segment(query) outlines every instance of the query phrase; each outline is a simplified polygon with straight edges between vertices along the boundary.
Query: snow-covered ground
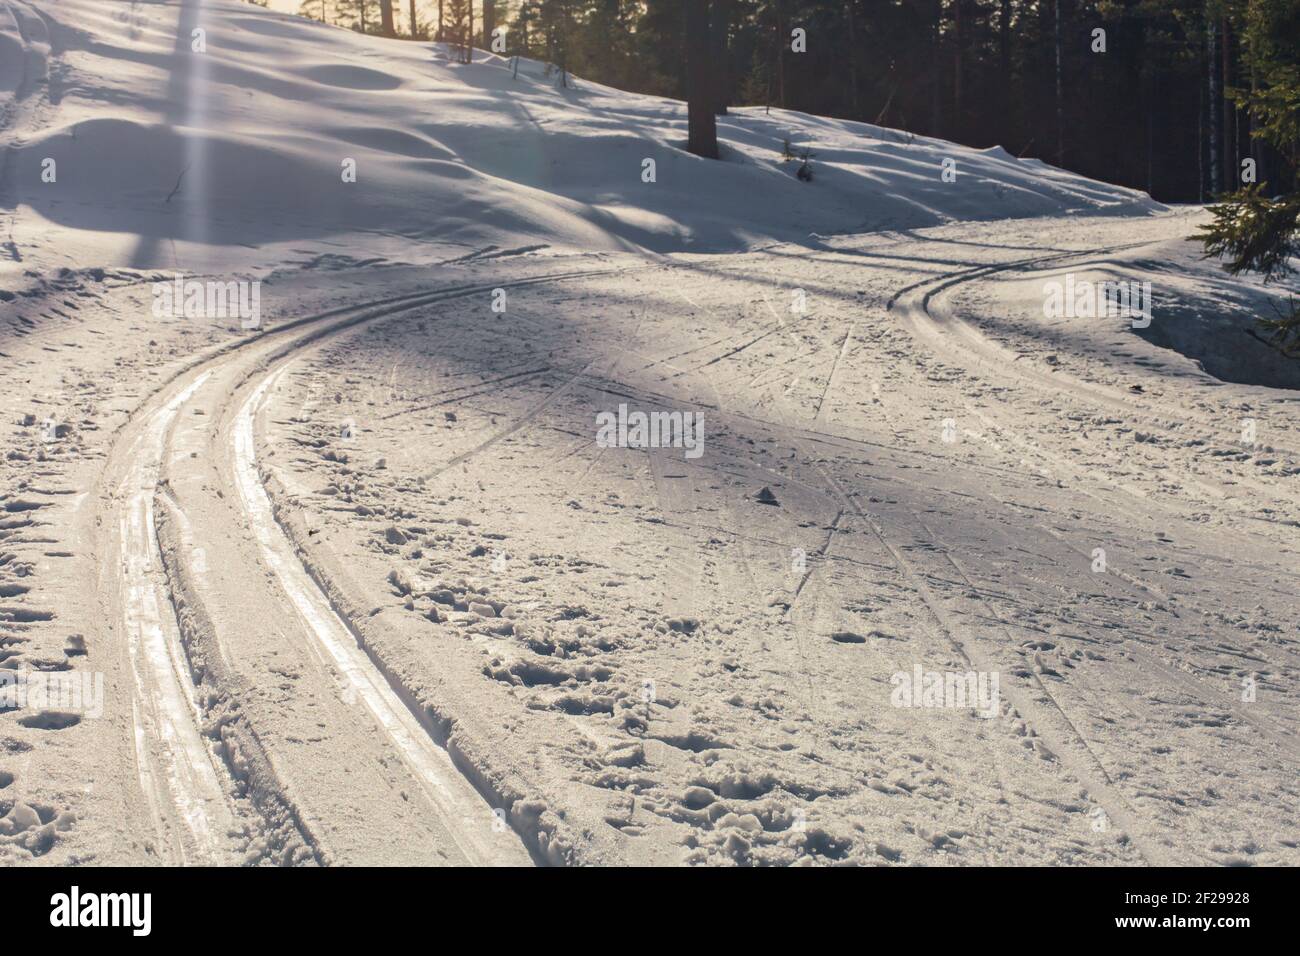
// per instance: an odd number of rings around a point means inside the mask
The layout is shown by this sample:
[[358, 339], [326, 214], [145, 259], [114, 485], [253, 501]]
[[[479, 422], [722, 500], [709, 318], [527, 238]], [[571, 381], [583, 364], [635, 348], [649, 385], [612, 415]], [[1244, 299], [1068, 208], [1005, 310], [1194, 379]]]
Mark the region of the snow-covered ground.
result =
[[[526, 245], [564, 251], [736, 251], [767, 238], [804, 239], [811, 233], [917, 228], [952, 221], [1075, 212], [1133, 213], [1157, 209], [1145, 196], [1013, 158], [1000, 150], [973, 151], [887, 129], [778, 111], [739, 109], [721, 123], [726, 163], [687, 155], [683, 104], [624, 93], [581, 81], [561, 90], [540, 62], [511, 62], [479, 51], [472, 67], [452, 65], [443, 47], [363, 37], [309, 20], [272, 14], [231, 1], [11, 3], [0, 22], [5, 68], [0, 89], [16, 91], [6, 131], [5, 202], [29, 208], [6, 236], [28, 258], [74, 267], [86, 262], [207, 272], [233, 264], [265, 268], [302, 260], [307, 249], [358, 258], [389, 252], [432, 262]], [[781, 156], [784, 141], [813, 148], [816, 188], [806, 188]], [[956, 163], [957, 183], [942, 181], [939, 167], [946, 158]], [[56, 162], [57, 185], [41, 181], [46, 158]], [[193, 30], [201, 30], [207, 53], [193, 53]], [[344, 161], [355, 161], [355, 182], [343, 182]], [[642, 181], [646, 159], [654, 162], [654, 183]]]
[[[0, 0], [0, 437], [0, 667], [28, 689], [75, 677], [87, 699], [0, 707], [0, 862], [437, 863], [1296, 863], [1300, 484], [1300, 373], [1247, 331], [1280, 293], [1225, 276], [1186, 240], [1205, 217], [995, 149], [980, 151], [862, 124], [745, 107], [720, 120], [721, 163], [686, 155], [684, 105], [549, 76], [544, 64], [489, 56], [455, 65], [440, 47], [368, 38], [236, 3]], [[260, 284], [260, 316], [158, 316], [155, 305], [176, 278]], [[1055, 290], [1116, 281], [1151, 283], [1149, 317], [1044, 310]], [[692, 416], [681, 441], [657, 448], [600, 427], [619, 413]], [[930, 674], [971, 675], [972, 699], [930, 692]], [[782, 156], [783, 140], [814, 152], [809, 183]]]

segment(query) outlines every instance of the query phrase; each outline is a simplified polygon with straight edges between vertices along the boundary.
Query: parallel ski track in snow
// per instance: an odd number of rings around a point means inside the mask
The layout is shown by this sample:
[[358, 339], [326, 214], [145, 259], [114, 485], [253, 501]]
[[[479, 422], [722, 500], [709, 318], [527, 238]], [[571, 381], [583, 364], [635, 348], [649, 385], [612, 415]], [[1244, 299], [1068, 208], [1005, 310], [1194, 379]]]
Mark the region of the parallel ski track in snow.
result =
[[[987, 370], [1000, 377], [1021, 381], [1051, 395], [1067, 394], [1089, 404], [1142, 420], [1145, 427], [1179, 443], [1189, 436], [1171, 429], [1163, 422], [1172, 419], [1196, 426], [1209, 436], [1222, 431], [1223, 425], [1185, 407], [1160, 411], [1142, 408], [1133, 397], [1104, 385], [1083, 381], [1062, 371], [1045, 372], [1007, 350], [946, 305], [944, 299], [959, 285], [1007, 272], [1022, 271], [1057, 262], [1094, 259], [1150, 245], [1148, 241], [1034, 257], [958, 271], [906, 287], [891, 298], [887, 308], [904, 316], [918, 337], [963, 368]], [[1200, 477], [1188, 477], [1213, 497], [1225, 498], [1223, 488]], [[1245, 475], [1235, 479], [1262, 492], [1276, 494], [1281, 490]], [[1034, 451], [1053, 458], [1062, 466], [1078, 472], [1078, 467], [1036, 445]], [[1300, 461], [1300, 451], [1272, 444], [1273, 449]], [[1256, 517], [1244, 512], [1243, 517]]]
[[265, 564], [270, 568], [321, 651], [321, 657], [341, 673], [348, 689], [368, 710], [390, 740], [443, 819], [452, 824], [446, 828], [465, 858], [475, 865], [527, 862], [527, 854], [515, 839], [502, 839], [474, 821], [484, 816], [481, 798], [458, 770], [448, 753], [433, 740], [417, 715], [367, 654], [349, 625], [337, 611], [312, 574], [300, 560], [294, 546], [275, 517], [273, 506], [258, 472], [253, 422], [266, 394], [284, 370], [283, 364], [278, 371], [263, 378], [237, 410], [233, 434], [233, 457], [238, 495]]
[[[1222, 425], [1184, 407], [1162, 414], [1136, 406], [1132, 398], [1103, 385], [1080, 381], [1063, 372], [1044, 372], [1026, 365], [1001, 345], [993, 341], [951, 309], [942, 306], [941, 298], [960, 285], [1000, 273], [1030, 269], [1051, 262], [1102, 257], [1152, 244], [1140, 242], [1019, 259], [1011, 262], [958, 270], [907, 286], [891, 296], [887, 308], [901, 313], [915, 336], [960, 365], [1023, 381], [1049, 396], [1065, 391], [1084, 402], [1144, 421], [1144, 426], [1180, 443], [1188, 434], [1173, 431], [1161, 420], [1178, 419], [1204, 429], [1206, 435], [1221, 430]], [[1023, 435], [966, 402], [965, 409], [997, 432], [997, 438], [967, 430], [966, 435], [997, 445], [999, 439], [1018, 446], [1024, 453], [1049, 460], [1054, 466], [1079, 478], [1097, 480], [1147, 508], [1155, 508], [1172, 517], [1185, 519], [1186, 509], [1091, 467], [1084, 467]], [[1227, 505], [1237, 517], [1273, 526], [1289, 524], [1255, 514], [1244, 503], [1227, 495], [1227, 486], [1203, 477], [1187, 475], [1184, 480], [1199, 487], [1207, 500]], [[1286, 495], [1287, 486], [1282, 480], [1269, 485], [1249, 476], [1236, 475], [1233, 480], [1256, 491], [1263, 500]], [[1118, 508], [1133, 516], [1147, 517], [1145, 512], [1131, 508], [1124, 499], [1109, 497], [1102, 501], [1084, 480], [1071, 488], [1111, 509]], [[1281, 446], [1272, 446], [1274, 451], [1287, 454], [1300, 461], [1300, 452]], [[960, 349], [952, 338], [958, 334], [971, 350]], [[937, 308], [942, 312], [942, 325], [932, 314]], [[944, 329], [956, 330], [951, 336]]]
[[[381, 298], [328, 310], [274, 327], [257, 336], [218, 349], [181, 370], [137, 410], [120, 430], [109, 460], [123, 476], [110, 486], [119, 513], [115, 545], [121, 556], [117, 588], [136, 694], [132, 709], [140, 785], [165, 855], [177, 862], [207, 864], [235, 863], [227, 836], [237, 817], [229, 769], [203, 738], [195, 694], [166, 577], [153, 516], [160, 471], [179, 408], [222, 363], [251, 351], [263, 370], [263, 380], [241, 412], [242, 429], [236, 429], [236, 455], [246, 505], [256, 500], [257, 489], [246, 484], [257, 477], [251, 456], [251, 408], [273, 377], [265, 365], [321, 339], [358, 325], [383, 320], [418, 307], [492, 290], [606, 275], [615, 269], [569, 271], [495, 282], [466, 284]], [[295, 555], [294, 566], [272, 564], [281, 584], [313, 627], [312, 631], [331, 656], [342, 655], [343, 667], [394, 744], [428, 788], [435, 806], [448, 816], [448, 831], [457, 834], [457, 806], [469, 785], [365, 655], [339, 638], [351, 633]], [[470, 841], [460, 849], [475, 863], [492, 863], [490, 847]], [[250, 524], [259, 529], [258, 514], [249, 514]], [[329, 608], [327, 619], [315, 613]]]
[[207, 373], [200, 374], [145, 419], [146, 427], [138, 442], [133, 444], [130, 470], [120, 487], [126, 499], [120, 515], [121, 592], [127, 645], [134, 681], [133, 713], [138, 776], [156, 826], [166, 831], [164, 807], [169, 801], [182, 825], [182, 831], [164, 842], [173, 844], [182, 863], [216, 864], [230, 861], [224, 838], [236, 819], [225, 782], [200, 734], [194, 684], [189, 679], [176, 616], [167, 587], [155, 525], [154, 502], [167, 435], [182, 404], [206, 380]]

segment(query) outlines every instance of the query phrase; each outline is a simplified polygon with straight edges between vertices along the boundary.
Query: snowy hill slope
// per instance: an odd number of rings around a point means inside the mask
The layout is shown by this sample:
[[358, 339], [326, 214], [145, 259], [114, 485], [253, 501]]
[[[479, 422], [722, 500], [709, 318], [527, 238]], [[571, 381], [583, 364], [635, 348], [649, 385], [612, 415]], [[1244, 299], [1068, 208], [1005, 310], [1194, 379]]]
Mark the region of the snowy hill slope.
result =
[[[8, 229], [18, 257], [143, 266], [174, 265], [194, 243], [238, 253], [275, 243], [314, 246], [360, 232], [379, 242], [429, 243], [440, 254], [533, 243], [569, 248], [719, 251], [827, 232], [917, 228], [946, 222], [1079, 213], [1147, 213], [1161, 208], [1141, 192], [1105, 185], [996, 149], [979, 151], [878, 127], [778, 110], [738, 109], [719, 121], [724, 162], [706, 161], [685, 153], [685, 104], [606, 88], [579, 79], [562, 90], [540, 62], [523, 61], [514, 77], [509, 60], [479, 52], [473, 65], [452, 64], [440, 46], [374, 38], [224, 0], [133, 3], [86, 0], [0, 0], [0, 95], [5, 98], [0, 205], [24, 226]], [[815, 181], [803, 184], [781, 154], [783, 138], [814, 151]], [[956, 182], [942, 181], [943, 160], [956, 161]], [[356, 183], [343, 182], [344, 161], [356, 163]], [[642, 181], [646, 159], [655, 161], [655, 182]], [[193, 52], [195, 30], [202, 30], [207, 52]], [[45, 182], [46, 160], [54, 160], [57, 180]]]

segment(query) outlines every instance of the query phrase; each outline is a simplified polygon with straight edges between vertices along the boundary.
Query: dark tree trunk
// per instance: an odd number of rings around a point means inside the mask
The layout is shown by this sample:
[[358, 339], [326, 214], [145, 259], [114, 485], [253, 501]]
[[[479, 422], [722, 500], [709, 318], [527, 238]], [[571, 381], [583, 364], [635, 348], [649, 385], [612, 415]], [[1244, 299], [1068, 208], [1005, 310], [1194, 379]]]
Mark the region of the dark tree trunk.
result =
[[943, 14], [942, 0], [933, 0], [933, 13], [931, 21], [931, 62], [935, 64], [930, 83], [930, 135], [936, 137], [941, 136], [941, 82], [938, 68], [940, 53], [940, 43]]
[[1148, 195], [1154, 195], [1154, 144], [1155, 140], [1153, 104], [1154, 99], [1155, 83], [1154, 77], [1150, 82], [1151, 89], [1147, 98], [1146, 109], [1146, 137], [1147, 141], [1146, 174], [1147, 191]]
[[1233, 102], [1227, 97], [1227, 91], [1231, 83], [1231, 72], [1230, 29], [1228, 20], [1224, 18], [1221, 23], [1222, 71], [1222, 101], [1224, 160], [1224, 174], [1221, 187], [1226, 191], [1233, 189], [1233, 180], [1237, 173], [1237, 162]]
[[714, 96], [715, 85], [710, 64], [711, 41], [710, 36], [710, 0], [686, 0], [686, 53], [688, 120], [688, 151], [696, 155], [714, 159], [718, 158]]
[[381, 19], [381, 28], [384, 36], [389, 37], [395, 37], [396, 33], [394, 23], [393, 0], [379, 0]]
[[789, 32], [787, 31], [782, 0], [776, 0], [777, 28], [777, 69], [778, 103], [782, 109], [786, 108], [785, 72], [786, 50], [790, 42]]
[[1064, 136], [1063, 62], [1063, 53], [1061, 0], [1055, 0], [1054, 12], [1055, 96], [1056, 131], [1056, 161], [1058, 166], [1063, 166], [1065, 153]]
[[732, 0], [713, 0], [710, 27], [710, 57], [712, 65], [713, 93], [714, 110], [717, 115], [726, 115], [729, 103], [730, 82], [727, 45], [730, 22]]
[[1215, 22], [1207, 17], [1206, 30], [1206, 62], [1208, 85], [1209, 142], [1209, 189], [1211, 196], [1221, 191], [1220, 149], [1221, 142], [1218, 73], [1218, 64], [1216, 54], [1217, 32]]
[[[1248, 146], [1248, 153], [1256, 159], [1256, 182], [1261, 183], [1270, 182], [1268, 174], [1268, 154], [1265, 143], [1260, 140], [1254, 140], [1251, 134], [1254, 122], [1253, 115], [1248, 109], [1245, 114], [1246, 122], [1246, 135], [1244, 141]], [[1255, 64], [1251, 62], [1249, 69], [1250, 73], [1250, 89], [1252, 97], [1258, 90], [1258, 84]]]
[[[1205, 87], [1198, 81], [1197, 86], [1198, 93], [1197, 104], [1197, 134], [1196, 138], [1198, 161], [1198, 195], [1199, 201], [1204, 202], [1206, 185], [1205, 162], [1205, 132], [1204, 128], [1205, 106]], [[1198, 66], [1203, 63], [1203, 57], [1199, 57]]]
[[849, 51], [848, 56], [851, 113], [854, 119], [859, 119], [861, 115], [857, 65], [857, 47], [855, 5], [858, 0], [848, 0], [847, 5]]
[[962, 137], [965, 120], [963, 105], [963, 88], [965, 33], [965, 27], [963, 15], [963, 0], [953, 0], [954, 35], [953, 106], [951, 125], [953, 134], [959, 141]]
[[1150, 40], [1147, 23], [1143, 22], [1138, 31], [1139, 62], [1137, 79], [1139, 88], [1145, 135], [1145, 181], [1147, 194], [1153, 194], [1154, 164], [1154, 119], [1153, 108], [1156, 72], [1147, 65], [1150, 46]]
[[418, 31], [418, 26], [415, 3], [415, 0], [409, 0], [409, 15], [410, 23], [409, 32], [411, 39], [416, 39]]
[[1010, 84], [1010, 28], [1011, 6], [1010, 0], [1000, 0], [999, 29], [999, 60], [1002, 76], [1002, 82]]
[[492, 42], [492, 32], [496, 27], [495, 8], [495, 4], [494, 0], [482, 0], [482, 12], [483, 48], [490, 50]]
[[1000, 0], [999, 9], [998, 48], [998, 59], [1000, 71], [1000, 81], [1003, 91], [1000, 97], [1002, 104], [1002, 129], [1009, 130], [1014, 128], [1018, 120], [1020, 100], [1013, 92], [1017, 85], [1012, 76], [1010, 23], [1011, 25], [1011, 0]]

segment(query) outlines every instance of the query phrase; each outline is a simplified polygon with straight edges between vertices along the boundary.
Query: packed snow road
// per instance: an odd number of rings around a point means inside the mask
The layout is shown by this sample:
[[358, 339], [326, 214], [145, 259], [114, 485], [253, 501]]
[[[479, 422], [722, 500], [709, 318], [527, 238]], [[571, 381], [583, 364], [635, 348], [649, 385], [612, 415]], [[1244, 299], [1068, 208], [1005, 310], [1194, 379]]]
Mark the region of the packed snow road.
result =
[[[1112, 318], [1045, 322], [1041, 290], [1055, 276], [1141, 272], [1158, 252], [1185, 281], [1211, 267], [1192, 260], [1181, 215], [1141, 222], [1054, 221], [1054, 249], [1032, 252], [1038, 223], [951, 227], [714, 257], [520, 257], [448, 268], [436, 286], [425, 269], [366, 267], [284, 276], [268, 287], [262, 330], [139, 325], [106, 342], [92, 331], [148, 293], [126, 279], [82, 286], [81, 326], [34, 332], [17, 357], [76, 349], [41, 393], [52, 406], [80, 409], [63, 438], [34, 446], [28, 482], [7, 499], [9, 547], [43, 547], [21, 598], [58, 611], [23, 624], [22, 662], [75, 626], [81, 638], [64, 655], [107, 675], [106, 720], [29, 720], [1, 767], [49, 820], [49, 858], [308, 863], [872, 862], [1286, 862], [1294, 857], [1296, 620], [1297, 406], [1287, 390], [1221, 383]], [[69, 789], [48, 762], [69, 746], [103, 751], [92, 790]], [[639, 413], [681, 426], [656, 433], [629, 427]], [[135, 837], [109, 847], [115, 818]], [[141, 335], [159, 337], [138, 364]]]

